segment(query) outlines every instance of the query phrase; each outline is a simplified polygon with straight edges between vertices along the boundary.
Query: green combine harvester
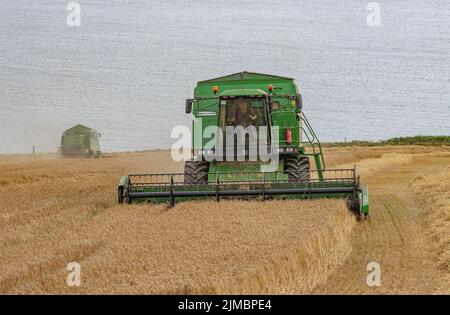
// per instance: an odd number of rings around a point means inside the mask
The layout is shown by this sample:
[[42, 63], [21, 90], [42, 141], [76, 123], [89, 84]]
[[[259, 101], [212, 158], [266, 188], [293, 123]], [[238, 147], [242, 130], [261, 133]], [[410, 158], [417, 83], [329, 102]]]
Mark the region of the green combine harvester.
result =
[[79, 124], [63, 132], [61, 139], [61, 143], [60, 150], [61, 154], [65, 157], [87, 157], [100, 158], [101, 154], [99, 138], [101, 135], [94, 129]]
[[[361, 184], [355, 168], [349, 169], [327, 169], [320, 144], [302, 109], [302, 98], [292, 78], [248, 72], [243, 72], [199, 82], [194, 91], [194, 98], [186, 100], [186, 113], [195, 115], [192, 126], [192, 158], [185, 162], [184, 173], [164, 174], [131, 174], [120, 178], [118, 189], [118, 203], [130, 203], [142, 201], [167, 202], [172, 206], [181, 201], [213, 198], [217, 201], [234, 198], [247, 199], [256, 197], [262, 200], [283, 199], [344, 198], [347, 202], [349, 209], [357, 215], [368, 215], [369, 208], [367, 186]], [[310, 163], [314, 163], [315, 168], [311, 170]], [[211, 129], [216, 137], [212, 136]], [[216, 135], [217, 130], [221, 136]]]

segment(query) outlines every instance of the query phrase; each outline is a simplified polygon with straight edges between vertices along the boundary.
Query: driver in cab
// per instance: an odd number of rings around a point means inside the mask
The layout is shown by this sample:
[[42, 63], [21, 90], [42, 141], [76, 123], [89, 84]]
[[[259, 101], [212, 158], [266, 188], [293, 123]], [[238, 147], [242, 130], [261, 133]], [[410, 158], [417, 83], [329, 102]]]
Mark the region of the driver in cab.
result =
[[235, 106], [235, 108], [232, 113], [231, 116], [228, 121], [229, 125], [239, 126], [239, 125], [245, 128], [250, 125], [254, 125], [254, 122], [256, 122], [257, 117], [250, 107], [247, 101], [241, 99], [241, 100], [238, 101], [238, 106]]

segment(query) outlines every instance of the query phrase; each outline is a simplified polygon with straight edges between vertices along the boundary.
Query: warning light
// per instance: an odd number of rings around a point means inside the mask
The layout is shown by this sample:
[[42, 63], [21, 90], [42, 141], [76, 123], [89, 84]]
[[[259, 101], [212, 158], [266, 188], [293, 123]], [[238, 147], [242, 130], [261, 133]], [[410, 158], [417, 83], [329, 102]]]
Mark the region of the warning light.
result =
[[270, 84], [268, 87], [268, 91], [271, 92], [273, 91], [273, 86]]
[[214, 86], [213, 89], [214, 94], [218, 94], [217, 93], [219, 90], [218, 86]]

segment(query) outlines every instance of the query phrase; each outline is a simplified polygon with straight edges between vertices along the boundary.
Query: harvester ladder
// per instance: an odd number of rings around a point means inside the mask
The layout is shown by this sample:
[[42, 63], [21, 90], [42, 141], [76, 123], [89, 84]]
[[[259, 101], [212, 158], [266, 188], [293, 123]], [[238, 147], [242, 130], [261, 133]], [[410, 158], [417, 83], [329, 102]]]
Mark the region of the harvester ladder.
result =
[[[315, 133], [304, 112], [301, 112], [299, 116], [300, 118], [300, 124], [301, 128], [300, 132], [303, 133], [304, 137], [301, 137], [302, 141], [301, 144], [305, 149], [305, 155], [309, 156], [313, 156], [316, 167], [318, 174], [319, 179], [323, 180], [323, 171], [326, 167], [323, 155], [322, 147]], [[309, 144], [310, 148], [313, 152], [306, 152], [306, 148], [305, 144]], [[303, 141], [306, 137], [307, 141]]]

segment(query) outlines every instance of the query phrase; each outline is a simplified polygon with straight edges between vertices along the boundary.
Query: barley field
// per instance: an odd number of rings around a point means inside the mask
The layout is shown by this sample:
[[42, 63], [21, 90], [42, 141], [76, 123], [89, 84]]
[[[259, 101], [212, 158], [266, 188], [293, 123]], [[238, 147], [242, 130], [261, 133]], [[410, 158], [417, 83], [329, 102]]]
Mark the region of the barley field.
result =
[[[326, 148], [328, 167], [356, 165], [363, 180], [369, 184], [371, 195], [371, 217], [363, 222], [356, 222], [341, 200], [287, 201], [257, 201], [191, 202], [181, 203], [171, 209], [164, 205], [117, 205], [116, 186], [120, 175], [139, 172], [180, 171], [183, 166], [171, 160], [168, 152], [159, 151], [112, 154], [98, 160], [66, 159], [50, 154], [32, 156], [22, 155], [0, 156], [0, 294], [30, 294], [45, 293], [68, 294], [223, 294], [233, 294], [388, 293], [448, 293], [450, 284], [449, 194], [450, 151], [447, 147], [387, 146], [383, 147], [360, 147]], [[366, 265], [371, 260], [379, 261], [383, 269], [382, 287], [366, 287]], [[67, 287], [68, 262], [78, 262], [81, 267], [81, 286]]]

